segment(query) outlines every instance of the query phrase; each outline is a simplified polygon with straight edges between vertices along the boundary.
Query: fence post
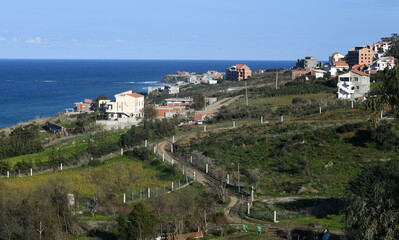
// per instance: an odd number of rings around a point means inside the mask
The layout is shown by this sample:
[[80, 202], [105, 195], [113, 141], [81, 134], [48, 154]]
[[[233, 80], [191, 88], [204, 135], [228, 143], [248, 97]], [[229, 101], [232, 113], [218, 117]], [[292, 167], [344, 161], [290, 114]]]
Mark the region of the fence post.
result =
[[123, 203], [126, 203], [126, 193], [124, 193], [123, 196]]
[[229, 182], [229, 174], [227, 174], [227, 176], [226, 180], [227, 184], [231, 184]]
[[193, 157], [191, 155], [190, 157], [190, 163], [194, 162], [193, 161]]
[[171, 144], [171, 147], [170, 152], [173, 153], [173, 144]]
[[148, 141], [146, 139], [145, 142], [144, 146], [147, 147], [148, 143]]
[[236, 124], [234, 120], [233, 122], [233, 128], [237, 127], [236, 126]]
[[284, 122], [284, 117], [285, 116], [281, 115], [280, 122]]
[[162, 161], [165, 161], [165, 156], [163, 152], [162, 155]]
[[175, 143], [175, 136], [173, 135], [172, 139], [172, 143]]
[[171, 189], [173, 192], [174, 190], [174, 182], [172, 180]]
[[174, 165], [174, 160], [173, 158], [171, 162], [172, 166]]
[[11, 177], [10, 176], [10, 172], [8, 170], [7, 172], [7, 178]]
[[323, 113], [322, 112], [322, 107], [319, 107], [319, 114]]
[[197, 173], [193, 172], [193, 180], [195, 183], [196, 179], [196, 174]]
[[64, 164], [60, 163], [60, 168], [61, 172], [63, 169], [63, 165]]
[[206, 173], [208, 173], [208, 164], [206, 164]]
[[206, 132], [206, 125], [204, 125], [204, 132]]
[[261, 124], [263, 124], [263, 116], [261, 116], [260, 119]]
[[123, 148], [121, 148], [120, 153], [121, 157], [122, 156], [124, 152]]
[[278, 212], [274, 211], [274, 223], [278, 223], [280, 221], [277, 221], [277, 213]]
[[151, 190], [152, 189], [148, 188], [148, 198], [152, 197], [151, 196]]
[[33, 170], [34, 169], [30, 168], [30, 176], [34, 175], [33, 174]]

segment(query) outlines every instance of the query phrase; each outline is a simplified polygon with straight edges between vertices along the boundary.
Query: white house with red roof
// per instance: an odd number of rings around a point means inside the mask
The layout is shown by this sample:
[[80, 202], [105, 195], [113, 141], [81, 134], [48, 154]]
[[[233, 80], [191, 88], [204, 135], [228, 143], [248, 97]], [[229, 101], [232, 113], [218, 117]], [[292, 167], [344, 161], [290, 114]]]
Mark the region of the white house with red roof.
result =
[[365, 98], [367, 94], [370, 90], [370, 75], [366, 73], [356, 70], [352, 70], [347, 73], [339, 75], [338, 78], [338, 82], [337, 86], [338, 88], [337, 93], [339, 99], [347, 99], [352, 100]]
[[397, 62], [397, 60], [393, 57], [389, 57], [390, 56], [386, 57], [382, 57], [373, 62], [373, 64], [369, 67], [370, 72], [383, 71], [385, 68], [392, 69], [396, 66]]
[[331, 66], [330, 67], [329, 71], [332, 77], [336, 76], [338, 73], [339, 72], [343, 72], [349, 69], [349, 65], [344, 61], [333, 61]]
[[329, 60], [330, 64], [333, 64], [333, 62], [340, 61], [345, 61], [345, 56], [337, 52], [332, 53], [329, 57]]
[[144, 116], [143, 112], [144, 108], [144, 96], [137, 93], [133, 93], [130, 89], [129, 91], [123, 92], [115, 95], [115, 100], [100, 100], [100, 108], [103, 112], [108, 120], [131, 119], [137, 121]]

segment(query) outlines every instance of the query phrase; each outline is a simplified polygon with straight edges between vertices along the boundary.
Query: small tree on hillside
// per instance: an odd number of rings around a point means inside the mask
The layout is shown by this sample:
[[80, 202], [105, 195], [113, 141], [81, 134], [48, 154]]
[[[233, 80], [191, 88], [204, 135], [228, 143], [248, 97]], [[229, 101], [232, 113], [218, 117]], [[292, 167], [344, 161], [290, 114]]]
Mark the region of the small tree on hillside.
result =
[[118, 225], [118, 234], [121, 239], [136, 239], [138, 240], [145, 239], [154, 235], [156, 229], [157, 219], [155, 215], [151, 212], [147, 205], [139, 201], [133, 208], [131, 212], [127, 215], [122, 215], [117, 219]]

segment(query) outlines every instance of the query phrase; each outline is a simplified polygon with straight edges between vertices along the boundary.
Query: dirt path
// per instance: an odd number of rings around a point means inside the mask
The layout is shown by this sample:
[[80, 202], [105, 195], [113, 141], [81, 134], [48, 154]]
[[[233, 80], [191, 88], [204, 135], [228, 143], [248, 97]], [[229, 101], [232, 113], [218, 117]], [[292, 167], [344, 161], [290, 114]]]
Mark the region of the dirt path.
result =
[[216, 111], [220, 109], [222, 106], [226, 106], [229, 105], [234, 102], [238, 100], [241, 96], [240, 95], [232, 98], [225, 98], [218, 101], [212, 104], [207, 106], [205, 109], [206, 110]]

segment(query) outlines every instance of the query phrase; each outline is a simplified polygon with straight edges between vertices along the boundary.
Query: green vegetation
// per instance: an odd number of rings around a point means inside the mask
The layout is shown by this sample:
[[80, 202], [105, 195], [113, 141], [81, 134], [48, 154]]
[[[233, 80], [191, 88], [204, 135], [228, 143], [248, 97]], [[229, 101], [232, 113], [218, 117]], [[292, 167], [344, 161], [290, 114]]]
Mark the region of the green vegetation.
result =
[[178, 122], [177, 119], [164, 119], [160, 120], [156, 119], [154, 120], [143, 120], [139, 126], [132, 126], [130, 130], [126, 133], [121, 136], [120, 141], [120, 145], [125, 147], [129, 147], [136, 146], [143, 144], [145, 140], [152, 141], [164, 138], [165, 137], [173, 135], [176, 131]]
[[20, 126], [12, 130], [10, 134], [7, 135], [5, 132], [0, 132], [0, 160], [6, 158], [23, 155], [40, 152], [43, 148], [42, 149], [41, 139], [39, 133], [40, 128], [38, 125], [30, 124], [25, 126]]
[[345, 210], [345, 220], [347, 232], [351, 239], [364, 239], [368, 240], [381, 239], [391, 240], [399, 238], [399, 219], [398, 215], [399, 207], [399, 199], [398, 195], [399, 185], [399, 160], [391, 160], [389, 162], [374, 164], [363, 169], [349, 184], [348, 204]]
[[[390, 159], [395, 156], [394, 146], [397, 140], [392, 140], [395, 133], [393, 126], [386, 128], [383, 122], [375, 130], [371, 124], [365, 123], [348, 124], [338, 127], [313, 123], [290, 123], [292, 124], [258, 125], [247, 126], [219, 133], [211, 133], [207, 136], [197, 139], [193, 139], [188, 143], [181, 143], [182, 147], [177, 147], [183, 154], [190, 155], [194, 152], [199, 152], [210, 158], [211, 164], [221, 168], [233, 175], [239, 162], [246, 181], [254, 183], [252, 173], [256, 173], [257, 193], [275, 196], [296, 194], [300, 188], [304, 187], [308, 190], [305, 194], [332, 196], [340, 196], [344, 194], [347, 183], [367, 162]], [[382, 147], [386, 151], [381, 151]]]
[[118, 224], [118, 234], [119, 239], [132, 240], [138, 239], [136, 240], [146, 239], [153, 236], [157, 227], [157, 221], [156, 217], [150, 210], [148, 206], [141, 202], [137, 202], [129, 214], [125, 215], [120, 215], [117, 220]]
[[[36, 189], [45, 182], [54, 181], [62, 181], [71, 191], [83, 197], [89, 197], [95, 195], [115, 197], [116, 195], [121, 196], [122, 193], [135, 191], [139, 188], [154, 187], [168, 184], [157, 179], [158, 172], [147, 168], [139, 161], [134, 161], [126, 156], [121, 156], [114, 159], [106, 161], [105, 163], [98, 166], [92, 167], [75, 168], [55, 173], [47, 173], [21, 178], [13, 178], [6, 181], [2, 181], [1, 186], [2, 188], [1, 193], [6, 196], [12, 196], [20, 194], [28, 193]], [[169, 172], [166, 167], [160, 167], [159, 170]]]

